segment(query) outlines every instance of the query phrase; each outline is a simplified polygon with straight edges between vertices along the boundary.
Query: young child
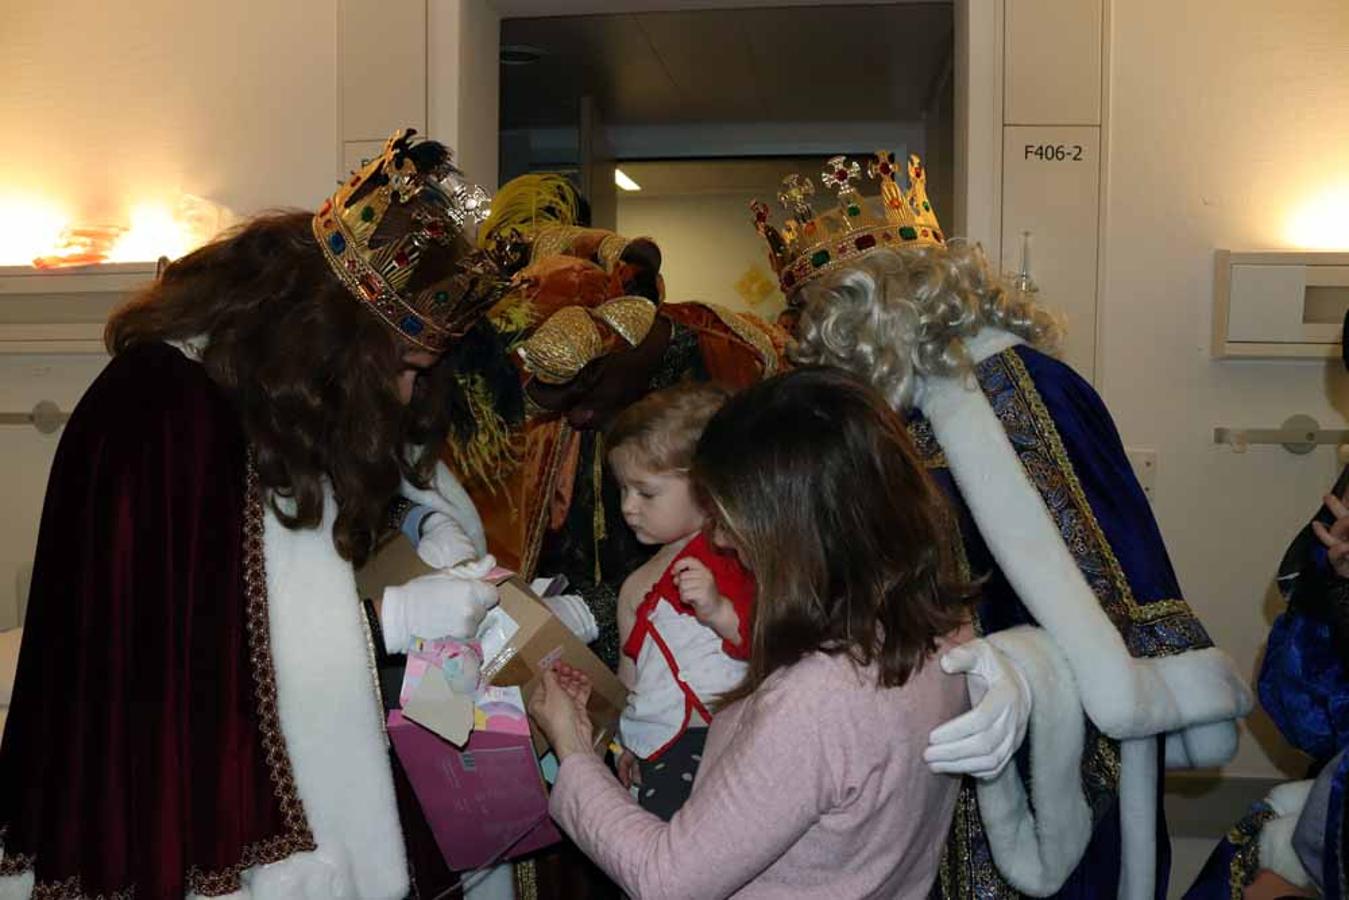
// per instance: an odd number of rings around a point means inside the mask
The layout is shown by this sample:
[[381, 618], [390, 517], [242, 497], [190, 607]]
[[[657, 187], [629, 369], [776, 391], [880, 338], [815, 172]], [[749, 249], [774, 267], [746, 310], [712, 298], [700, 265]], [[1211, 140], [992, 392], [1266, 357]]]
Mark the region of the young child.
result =
[[617, 766], [624, 786], [638, 785], [640, 805], [668, 821], [688, 797], [702, 752], [713, 703], [742, 682], [749, 653], [749, 616], [756, 584], [734, 554], [717, 549], [701, 531], [707, 519], [693, 492], [687, 473], [702, 429], [726, 399], [726, 392], [708, 385], [686, 385], [649, 395], [616, 418], [607, 435], [608, 456], [622, 491], [622, 514], [642, 543], [662, 545], [655, 555], [626, 579], [619, 594], [618, 618], [621, 646], [619, 676], [631, 693], [619, 727], [624, 751]]

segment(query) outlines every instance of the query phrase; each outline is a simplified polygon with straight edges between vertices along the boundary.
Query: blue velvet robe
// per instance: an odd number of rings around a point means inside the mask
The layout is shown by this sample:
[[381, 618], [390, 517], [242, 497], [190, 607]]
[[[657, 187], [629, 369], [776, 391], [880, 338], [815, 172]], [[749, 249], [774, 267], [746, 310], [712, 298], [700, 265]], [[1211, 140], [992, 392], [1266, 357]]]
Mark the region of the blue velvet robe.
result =
[[[1176, 577], [1148, 502], [1133, 473], [1113, 421], [1096, 391], [1068, 366], [1029, 347], [1017, 346], [984, 360], [975, 369], [978, 382], [1091, 589], [1134, 657], [1156, 657], [1212, 646], [1208, 636], [1181, 597]], [[1118, 806], [1119, 744], [1100, 735], [1088, 720], [1080, 779], [1096, 826], [1083, 860], [1056, 896], [1064, 898], [1115, 898], [1120, 880], [1121, 840]], [[1018, 625], [1037, 624], [1008, 583], [988, 549], [948, 469], [944, 453], [925, 418], [914, 413], [909, 429], [930, 471], [955, 504], [970, 574], [985, 579], [977, 614], [980, 633], [992, 633]], [[965, 780], [935, 893], [948, 897], [994, 898], [1020, 896], [997, 873], [984, 835], [972, 780]], [[1166, 897], [1169, 849], [1159, 797], [1157, 897]], [[1016, 763], [1025, 779], [1028, 773], [1028, 741]]]

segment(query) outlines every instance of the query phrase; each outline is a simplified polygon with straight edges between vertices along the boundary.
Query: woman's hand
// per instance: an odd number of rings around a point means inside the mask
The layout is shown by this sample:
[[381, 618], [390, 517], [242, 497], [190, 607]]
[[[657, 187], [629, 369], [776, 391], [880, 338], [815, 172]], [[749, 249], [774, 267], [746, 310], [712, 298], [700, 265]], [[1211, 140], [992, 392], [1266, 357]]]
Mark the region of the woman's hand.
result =
[[559, 762], [575, 753], [590, 753], [593, 747], [593, 730], [586, 708], [591, 689], [591, 682], [584, 673], [560, 661], [543, 673], [540, 684], [529, 703], [529, 713], [546, 736]]
[[1335, 517], [1335, 521], [1328, 527], [1320, 522], [1312, 522], [1312, 529], [1315, 535], [1327, 549], [1327, 560], [1335, 574], [1341, 578], [1349, 578], [1349, 508], [1337, 497], [1329, 493], [1324, 499], [1325, 506]]

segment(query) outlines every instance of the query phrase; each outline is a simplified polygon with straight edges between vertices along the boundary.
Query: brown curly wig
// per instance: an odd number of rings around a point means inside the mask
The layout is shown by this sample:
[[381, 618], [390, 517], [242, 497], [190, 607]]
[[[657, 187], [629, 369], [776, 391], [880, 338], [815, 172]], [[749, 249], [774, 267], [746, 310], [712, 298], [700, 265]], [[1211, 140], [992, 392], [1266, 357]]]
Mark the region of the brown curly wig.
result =
[[368, 556], [402, 475], [421, 487], [428, 484], [439, 448], [448, 430], [455, 386], [447, 355], [418, 378], [411, 404], [401, 404], [396, 386], [403, 354], [412, 349], [335, 279], [312, 234], [310, 212], [284, 212], [264, 215], [167, 266], [161, 278], [112, 315], [105, 330], [105, 344], [113, 355], [145, 342], [205, 339], [200, 359], [208, 374], [235, 402], [254, 453], [258, 476], [279, 519], [291, 529], [317, 527], [323, 518], [324, 478], [331, 481], [337, 505], [333, 539], [340, 555], [358, 565]]

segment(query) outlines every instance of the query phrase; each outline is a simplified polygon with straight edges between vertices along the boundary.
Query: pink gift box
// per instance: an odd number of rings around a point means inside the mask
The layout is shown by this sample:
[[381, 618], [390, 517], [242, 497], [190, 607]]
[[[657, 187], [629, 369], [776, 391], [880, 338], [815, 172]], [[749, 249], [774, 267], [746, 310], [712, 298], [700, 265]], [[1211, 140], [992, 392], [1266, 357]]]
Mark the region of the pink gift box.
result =
[[525, 734], [494, 730], [475, 729], [462, 750], [393, 710], [388, 715], [388, 732], [444, 859], [453, 871], [472, 870], [528, 854], [558, 842], [562, 838], [548, 814], [548, 797], [526, 725]]

